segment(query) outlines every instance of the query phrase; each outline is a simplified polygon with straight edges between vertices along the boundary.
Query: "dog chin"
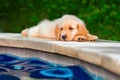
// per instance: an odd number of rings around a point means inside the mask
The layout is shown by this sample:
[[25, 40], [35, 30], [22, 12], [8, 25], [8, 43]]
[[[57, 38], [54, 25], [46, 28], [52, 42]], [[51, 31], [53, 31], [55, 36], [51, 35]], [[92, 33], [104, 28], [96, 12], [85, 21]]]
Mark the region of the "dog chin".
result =
[[72, 41], [74, 39], [59, 39], [62, 41]]

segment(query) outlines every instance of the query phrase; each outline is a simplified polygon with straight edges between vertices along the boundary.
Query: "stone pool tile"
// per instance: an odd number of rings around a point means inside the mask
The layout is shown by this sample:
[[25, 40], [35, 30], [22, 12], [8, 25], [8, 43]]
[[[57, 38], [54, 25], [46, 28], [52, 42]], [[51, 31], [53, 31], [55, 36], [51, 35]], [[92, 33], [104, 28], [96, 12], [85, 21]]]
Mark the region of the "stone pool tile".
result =
[[23, 40], [22, 38], [12, 37], [11, 35], [7, 37], [1, 37], [0, 35], [0, 44], [1, 46], [5, 46], [18, 47], [24, 47]]
[[78, 58], [78, 53], [77, 55], [78, 52], [74, 49], [72, 48], [74, 47], [68, 46], [61, 44], [62, 42], [59, 43], [55, 43], [57, 44], [54, 43], [54, 49], [53, 48], [54, 52], [54, 53], [58, 53], [62, 55], [65, 55], [71, 57]]
[[93, 64], [101, 66], [102, 57], [102, 53], [100, 52], [98, 52], [94, 50], [85, 48], [81, 48], [81, 51], [78, 47], [78, 53], [79, 59], [84, 60], [82, 61], [86, 61]]
[[95, 49], [90, 49], [87, 47], [86, 49], [86, 47], [89, 42], [87, 43], [81, 42], [77, 43], [79, 42], [61, 42], [57, 43], [54, 47], [54, 52], [57, 53], [64, 55], [70, 56], [71, 57], [78, 58], [78, 59], [86, 61], [97, 65], [101, 66], [102, 54], [101, 53], [97, 53], [99, 52], [94, 50]]
[[27, 48], [39, 50], [51, 52], [53, 51], [53, 45], [51, 45], [52, 43], [51, 38], [50, 40], [48, 39], [32, 38], [28, 37], [23, 37], [19, 34], [6, 34], [0, 33], [0, 45], [3, 46], [19, 47], [23, 48]]
[[120, 53], [109, 53], [109, 55], [105, 55], [105, 53], [102, 60], [102, 67], [103, 67], [109, 70], [110, 71], [111, 71], [118, 74], [119, 76], [120, 74]]
[[51, 52], [53, 52], [53, 48], [52, 41], [50, 41], [46, 39], [32, 38], [26, 38], [28, 39], [24, 40], [24, 48], [28, 48], [33, 49], [44, 51]]
[[58, 44], [62, 45], [71, 46], [71, 47], [74, 46], [82, 48], [94, 48], [99, 47], [97, 48], [104, 47], [120, 47], [120, 43], [114, 42], [106, 42], [108, 43], [104, 42], [78, 42], [72, 41], [68, 42], [62, 41], [58, 41]]

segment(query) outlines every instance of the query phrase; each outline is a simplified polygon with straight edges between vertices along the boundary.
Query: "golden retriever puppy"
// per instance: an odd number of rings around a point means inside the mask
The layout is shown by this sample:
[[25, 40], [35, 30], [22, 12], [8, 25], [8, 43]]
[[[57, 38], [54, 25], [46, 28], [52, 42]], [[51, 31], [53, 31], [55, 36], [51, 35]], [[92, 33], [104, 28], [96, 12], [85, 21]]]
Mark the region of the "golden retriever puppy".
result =
[[23, 36], [37, 37], [44, 38], [51, 38], [64, 41], [94, 41], [98, 39], [98, 37], [94, 35], [89, 34], [89, 33], [85, 26], [84, 22], [80, 19], [73, 15], [64, 15], [63, 17], [56, 19], [52, 21], [46, 20], [41, 21], [39, 24], [28, 29], [23, 30], [21, 33]]

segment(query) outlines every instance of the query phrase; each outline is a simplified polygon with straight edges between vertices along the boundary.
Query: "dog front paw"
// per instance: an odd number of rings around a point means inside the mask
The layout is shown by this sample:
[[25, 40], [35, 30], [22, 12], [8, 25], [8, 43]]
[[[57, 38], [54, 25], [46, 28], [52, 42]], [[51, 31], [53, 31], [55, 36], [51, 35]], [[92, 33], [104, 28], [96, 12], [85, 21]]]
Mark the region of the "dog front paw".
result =
[[94, 41], [98, 40], [98, 37], [93, 35], [89, 35], [88, 41]]
[[84, 36], [76, 36], [74, 40], [77, 41], [83, 42], [87, 40], [88, 39]]

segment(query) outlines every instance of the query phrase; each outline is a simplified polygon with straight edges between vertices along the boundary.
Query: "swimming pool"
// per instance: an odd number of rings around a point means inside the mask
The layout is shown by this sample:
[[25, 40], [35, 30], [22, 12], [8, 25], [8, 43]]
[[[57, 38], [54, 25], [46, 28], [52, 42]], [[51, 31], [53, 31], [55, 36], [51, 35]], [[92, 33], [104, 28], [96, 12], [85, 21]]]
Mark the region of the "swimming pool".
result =
[[76, 66], [78, 65], [72, 66], [63, 66], [59, 64], [52, 63], [47, 61], [45, 61], [41, 59], [33, 57], [29, 58], [25, 58], [12, 55], [4, 53], [5, 54], [0, 54], [0, 80], [105, 80], [103, 79], [102, 78], [98, 76], [94, 76], [94, 74], [92, 74], [86, 70], [86, 69], [81, 66]]

